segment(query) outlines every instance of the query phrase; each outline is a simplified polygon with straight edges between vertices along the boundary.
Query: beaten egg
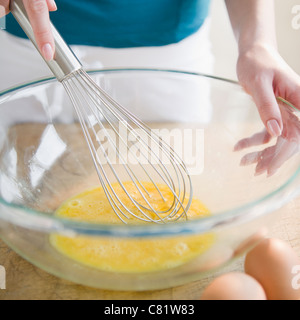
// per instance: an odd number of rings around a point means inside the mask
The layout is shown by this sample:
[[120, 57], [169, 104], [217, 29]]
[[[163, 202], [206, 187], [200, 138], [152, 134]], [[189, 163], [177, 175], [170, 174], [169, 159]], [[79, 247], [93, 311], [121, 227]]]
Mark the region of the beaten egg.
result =
[[[207, 234], [187, 236], [179, 236], [168, 238], [157, 238], [153, 239], [143, 238], [136, 239], [80, 236], [72, 237], [56, 234], [50, 236], [50, 243], [63, 255], [85, 265], [105, 271], [134, 273], [141, 272], [152, 272], [177, 267], [197, 257], [209, 249], [212, 245], [214, 241], [214, 234]], [[71, 219], [79, 221], [112, 224], [123, 224], [111, 207], [102, 188], [94, 188], [75, 196], [64, 202], [56, 212], [58, 217]], [[167, 186], [158, 185], [166, 201], [163, 201], [154, 186], [150, 183], [144, 182], [143, 184], [152, 200], [156, 198], [155, 207], [156, 210], [163, 210], [173, 202], [173, 195]], [[187, 213], [188, 219], [192, 219], [205, 217], [210, 215], [209, 211], [202, 202], [197, 199], [192, 199], [191, 206]], [[121, 201], [125, 203], [127, 207], [136, 214], [140, 214], [133, 204], [128, 198], [122, 190], [119, 184], [113, 184], [113, 188], [117, 191]], [[131, 193], [136, 201], [143, 201], [132, 182], [127, 182], [125, 185], [126, 189]], [[131, 216], [129, 223], [135, 224], [142, 223], [138, 219]]]

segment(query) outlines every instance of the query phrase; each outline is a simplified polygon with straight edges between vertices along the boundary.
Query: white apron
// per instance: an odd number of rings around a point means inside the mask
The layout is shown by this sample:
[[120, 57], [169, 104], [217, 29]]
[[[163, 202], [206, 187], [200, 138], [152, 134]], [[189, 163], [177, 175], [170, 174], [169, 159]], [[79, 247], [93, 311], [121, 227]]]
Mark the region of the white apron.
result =
[[[209, 17], [201, 28], [194, 34], [178, 43], [159, 47], [145, 47], [117, 49], [99, 47], [79, 46], [70, 46], [86, 69], [117, 68], [153, 68], [172, 69], [213, 74], [213, 57], [211, 51], [209, 37], [210, 22]], [[143, 84], [147, 88], [148, 96], [144, 96], [143, 107], [132, 110], [141, 120], [155, 121], [163, 120], [186, 122], [195, 121], [207, 122], [210, 118], [210, 96], [209, 87], [204, 79], [192, 85], [179, 82], [158, 81], [147, 78]], [[0, 31], [0, 91], [20, 84], [52, 75], [44, 61], [29, 40], [16, 37], [4, 31]], [[164, 101], [172, 96], [169, 92], [177, 92], [184, 89], [183, 101], [174, 100], [171, 105], [172, 110], [163, 110], [158, 102]], [[126, 92], [128, 81], [121, 81], [116, 90]], [[18, 116], [23, 119], [28, 117], [35, 118], [39, 115], [35, 112]]]

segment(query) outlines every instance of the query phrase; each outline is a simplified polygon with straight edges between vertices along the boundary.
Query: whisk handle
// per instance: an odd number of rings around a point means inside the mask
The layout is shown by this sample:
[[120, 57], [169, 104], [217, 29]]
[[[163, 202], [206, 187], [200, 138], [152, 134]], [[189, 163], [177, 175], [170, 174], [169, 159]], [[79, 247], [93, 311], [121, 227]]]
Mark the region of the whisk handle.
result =
[[[76, 71], [82, 68], [81, 64], [70, 48], [65, 42], [51, 22], [51, 26], [54, 38], [55, 46], [55, 55], [53, 61], [47, 61], [44, 59], [50, 69], [55, 76], [60, 82], [64, 80], [67, 76]], [[10, 5], [10, 9], [14, 17], [28, 37], [40, 53], [37, 45], [32, 27], [22, 0], [12, 0]]]

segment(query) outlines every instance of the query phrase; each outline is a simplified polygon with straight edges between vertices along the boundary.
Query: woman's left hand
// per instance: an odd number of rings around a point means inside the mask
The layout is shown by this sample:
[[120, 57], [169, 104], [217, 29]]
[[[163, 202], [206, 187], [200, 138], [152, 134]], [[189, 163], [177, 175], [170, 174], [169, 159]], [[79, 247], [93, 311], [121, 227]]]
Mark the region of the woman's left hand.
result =
[[[262, 150], [246, 154], [241, 161], [241, 165], [245, 166], [247, 165], [256, 164], [255, 175], [259, 175], [267, 172], [268, 177], [274, 174], [282, 165], [286, 161], [298, 152], [300, 151], [300, 122], [297, 114], [299, 111], [290, 106], [286, 101], [278, 99], [278, 104], [283, 123], [283, 133], [278, 137], [276, 142], [273, 146], [269, 146]], [[241, 140], [235, 145], [234, 150], [239, 151], [250, 147], [257, 146], [269, 143], [272, 139], [272, 137], [265, 128], [261, 132], [257, 133], [250, 137]]]
[[292, 104], [295, 108], [300, 109], [300, 78], [288, 65], [279, 54], [275, 48], [266, 46], [255, 46], [240, 55], [237, 66], [237, 72], [240, 83], [243, 87], [253, 98], [265, 127], [263, 131], [255, 134], [251, 137], [239, 141], [235, 147], [235, 150], [240, 150], [248, 147], [267, 143], [273, 138], [277, 138], [276, 144], [261, 151], [248, 154], [242, 159], [241, 164], [245, 165], [253, 163], [257, 163], [256, 170], [256, 174], [260, 174], [267, 171], [269, 175], [274, 174], [281, 165], [294, 154], [299, 151], [300, 141], [300, 122], [293, 108], [275, 98], [280, 97]]
[[281, 135], [283, 128], [282, 116], [277, 102], [276, 97], [281, 97], [293, 104], [296, 108], [300, 108], [300, 78], [288, 65], [279, 54], [275, 47], [269, 46], [258, 45], [251, 48], [243, 50], [240, 54], [237, 65], [237, 73], [239, 81], [247, 93], [249, 93], [253, 98], [266, 129], [271, 136], [276, 137]]

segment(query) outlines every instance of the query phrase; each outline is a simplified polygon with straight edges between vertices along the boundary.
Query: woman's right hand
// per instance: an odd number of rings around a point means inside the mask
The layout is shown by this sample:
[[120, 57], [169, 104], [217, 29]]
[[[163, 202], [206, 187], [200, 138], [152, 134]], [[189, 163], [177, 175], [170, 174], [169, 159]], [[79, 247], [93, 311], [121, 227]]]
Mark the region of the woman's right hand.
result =
[[0, 0], [0, 18], [1, 18], [5, 15], [9, 13], [9, 5], [10, 1], [8, 0]]
[[[43, 56], [47, 61], [51, 61], [53, 59], [55, 51], [55, 46], [50, 24], [49, 11], [56, 11], [57, 7], [54, 0], [23, 0], [24, 5], [26, 9], [28, 16], [32, 26], [37, 44], [40, 51]], [[0, 17], [1, 17], [9, 13], [10, 0], [0, 0]]]

